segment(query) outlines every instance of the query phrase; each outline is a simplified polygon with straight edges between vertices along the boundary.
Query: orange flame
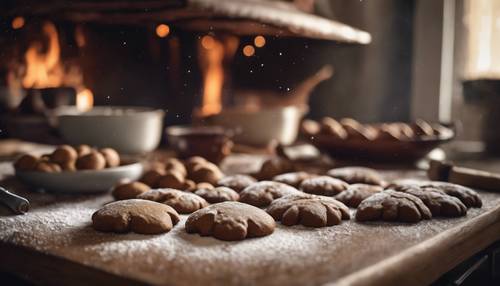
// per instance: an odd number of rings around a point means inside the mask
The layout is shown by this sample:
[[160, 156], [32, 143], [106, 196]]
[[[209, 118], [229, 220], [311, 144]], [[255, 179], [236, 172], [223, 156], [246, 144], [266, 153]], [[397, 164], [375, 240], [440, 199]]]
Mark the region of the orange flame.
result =
[[93, 94], [90, 89], [85, 89], [77, 93], [76, 102], [76, 106], [79, 111], [87, 111], [93, 108]]
[[26, 67], [26, 71], [22, 81], [23, 88], [44, 88], [66, 86], [74, 87], [77, 91], [77, 108], [82, 111], [91, 109], [93, 105], [93, 93], [83, 85], [83, 77], [79, 68], [75, 66], [71, 66], [66, 70], [61, 61], [60, 56], [61, 50], [57, 30], [54, 24], [48, 22], [43, 25], [43, 32], [47, 37], [48, 41], [46, 51], [44, 51], [42, 43], [38, 42], [34, 42], [27, 50], [25, 54]]
[[201, 113], [203, 116], [207, 116], [219, 113], [222, 109], [222, 100], [221, 100], [224, 77], [223, 61], [224, 57], [224, 47], [222, 43], [210, 36], [204, 36], [201, 42], [202, 47], [200, 51], [202, 63], [201, 62], [204, 78], [204, 86]]
[[56, 87], [62, 85], [63, 71], [60, 61], [60, 48], [58, 40], [58, 34], [55, 26], [51, 23], [45, 23], [43, 30], [44, 34], [48, 36], [48, 44], [47, 53], [43, 53], [41, 43], [36, 42], [28, 48], [25, 54], [25, 58], [27, 66], [26, 73], [23, 79], [23, 86], [27, 88], [37, 88]]

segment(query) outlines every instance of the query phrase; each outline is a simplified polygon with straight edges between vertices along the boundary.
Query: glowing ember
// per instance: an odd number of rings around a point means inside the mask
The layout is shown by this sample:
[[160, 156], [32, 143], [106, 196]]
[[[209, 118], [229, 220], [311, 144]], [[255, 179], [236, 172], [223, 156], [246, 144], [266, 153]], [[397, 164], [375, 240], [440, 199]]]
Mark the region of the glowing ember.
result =
[[266, 41], [264, 37], [262, 36], [256, 36], [254, 39], [254, 45], [259, 48], [264, 47], [266, 43]]
[[253, 56], [255, 54], [255, 50], [253, 46], [249, 45], [245, 45], [247, 46], [244, 46], [243, 50], [243, 54], [248, 57]]
[[23, 27], [25, 23], [25, 19], [22, 17], [15, 17], [12, 21], [11, 25], [13, 29], [19, 29]]
[[170, 27], [168, 25], [164, 24], [161, 24], [156, 27], [156, 33], [158, 37], [163, 38], [167, 37], [169, 35], [170, 31]]

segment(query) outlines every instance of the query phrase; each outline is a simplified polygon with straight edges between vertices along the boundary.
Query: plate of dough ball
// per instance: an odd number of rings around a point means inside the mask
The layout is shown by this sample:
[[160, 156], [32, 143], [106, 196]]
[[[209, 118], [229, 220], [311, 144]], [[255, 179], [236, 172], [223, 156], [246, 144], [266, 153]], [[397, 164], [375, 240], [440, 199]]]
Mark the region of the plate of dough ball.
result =
[[122, 180], [136, 180], [141, 176], [143, 169], [142, 163], [136, 162], [127, 162], [122, 159], [117, 151], [111, 148], [93, 148], [87, 145], [72, 146], [66, 145], [60, 145], [52, 153], [39, 156], [31, 154], [25, 154], [19, 157], [14, 163], [14, 167], [17, 177], [23, 182], [35, 189], [63, 193], [91, 193], [108, 191], [118, 182]]
[[451, 140], [455, 135], [453, 130], [441, 124], [430, 123], [420, 119], [410, 123], [398, 122], [367, 124], [363, 124], [352, 118], [343, 118], [339, 120], [330, 117], [326, 117], [319, 121], [304, 120], [301, 125], [301, 134], [317, 147], [329, 153], [334, 157], [364, 160], [391, 161], [415, 161], [424, 157], [431, 151], [441, 144]]

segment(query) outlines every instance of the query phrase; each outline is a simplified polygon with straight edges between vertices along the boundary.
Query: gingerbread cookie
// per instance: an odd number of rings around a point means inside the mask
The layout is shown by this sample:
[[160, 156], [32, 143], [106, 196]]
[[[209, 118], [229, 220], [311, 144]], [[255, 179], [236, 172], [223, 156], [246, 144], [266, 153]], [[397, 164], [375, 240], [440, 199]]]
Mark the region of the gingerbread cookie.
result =
[[344, 191], [336, 195], [335, 198], [350, 207], [357, 208], [360, 203], [365, 199], [376, 193], [383, 191], [383, 188], [379, 186], [363, 184], [352, 184]]
[[399, 190], [409, 187], [414, 186], [422, 188], [431, 187], [437, 188], [438, 190], [442, 191], [448, 195], [458, 198], [466, 207], [482, 207], [482, 202], [477, 192], [467, 187], [456, 184], [446, 182], [432, 181], [423, 181], [411, 179], [402, 179], [400, 180], [395, 180], [389, 184], [388, 188]]
[[207, 202], [212, 203], [218, 203], [226, 201], [238, 201], [239, 197], [238, 193], [232, 189], [227, 187], [219, 187], [215, 188], [203, 188], [197, 190], [193, 193], [205, 199]]
[[129, 182], [131, 183], [126, 183], [117, 185], [112, 191], [112, 196], [117, 200], [123, 200], [136, 198], [137, 196], [150, 190], [149, 186], [143, 183], [139, 182]]
[[174, 169], [170, 169], [166, 174], [162, 176], [158, 179], [157, 186], [160, 188], [184, 189], [185, 183], [185, 178], [182, 174], [182, 173]]
[[241, 240], [247, 238], [267, 236], [274, 232], [275, 222], [273, 218], [263, 210], [249, 205], [236, 202], [221, 202], [197, 211], [189, 216], [185, 224], [185, 228], [188, 233], [198, 233], [202, 236], [212, 236], [218, 239], [230, 241]]
[[272, 180], [278, 182], [286, 184], [292, 186], [296, 188], [299, 188], [301, 183], [306, 179], [316, 176], [317, 175], [310, 174], [306, 172], [300, 171], [296, 172], [291, 172], [278, 175], [272, 178]]
[[123, 233], [131, 231], [142, 234], [157, 234], [170, 231], [179, 220], [179, 215], [174, 209], [166, 205], [144, 200], [133, 199], [114, 202], [106, 205], [92, 215], [92, 227], [98, 231]]
[[187, 170], [183, 163], [179, 160], [175, 158], [169, 158], [165, 163], [164, 169], [167, 171], [171, 170], [175, 170], [179, 173], [184, 177], [186, 177], [188, 173], [187, 174]]
[[281, 174], [294, 171], [294, 167], [292, 163], [289, 160], [278, 157], [274, 157], [276, 158], [271, 158], [264, 161], [258, 174], [258, 178], [262, 180], [268, 180], [280, 174]]
[[260, 207], [264, 207], [269, 205], [273, 200], [281, 197], [286, 195], [299, 194], [303, 193], [288, 185], [282, 183], [270, 181], [262, 181], [253, 184], [244, 189], [240, 194], [240, 202], [246, 203], [255, 206]]
[[327, 176], [312, 177], [314, 178], [305, 179], [300, 185], [300, 190], [307, 193], [318, 195], [333, 196], [347, 189], [349, 185], [344, 181]]
[[220, 170], [215, 164], [208, 162], [205, 163], [200, 165], [198, 165], [194, 166], [192, 170], [189, 174], [189, 178], [195, 182], [195, 183], [206, 182], [207, 182], [213, 185], [216, 185], [219, 180], [223, 178], [223, 174]]
[[339, 179], [346, 182], [350, 184], [362, 183], [363, 184], [375, 185], [384, 186], [385, 182], [384, 181], [376, 170], [368, 168], [362, 167], [343, 167], [341, 168], [335, 168], [328, 171], [327, 174], [328, 176]]
[[186, 214], [191, 213], [197, 210], [208, 206], [207, 201], [201, 197], [196, 195], [195, 194], [174, 189], [164, 188], [166, 189], [154, 189], [137, 196], [138, 199], [148, 200], [162, 203], [170, 206], [178, 212], [182, 214]]
[[425, 187], [411, 186], [401, 186], [398, 190], [415, 196], [421, 199], [426, 206], [428, 207], [432, 214], [434, 216], [457, 217], [466, 215], [467, 211], [466, 207], [459, 199], [446, 194], [442, 191], [435, 187], [429, 186]]
[[140, 181], [144, 183], [153, 188], [154, 188], [158, 187], [158, 184], [162, 176], [163, 176], [167, 173], [164, 170], [159, 168], [155, 168], [145, 172], [140, 179]]
[[361, 221], [368, 221], [381, 220], [390, 221], [413, 222], [417, 222], [423, 219], [429, 219], [433, 216], [430, 211], [424, 203], [419, 198], [407, 193], [388, 190], [373, 195], [362, 201], [357, 208], [356, 216], [356, 220]]
[[288, 195], [290, 196], [285, 196], [272, 202], [267, 211], [275, 220], [279, 220], [285, 225], [290, 226], [299, 224], [310, 227], [322, 227], [340, 224], [341, 220], [345, 220], [350, 218], [349, 209], [342, 203], [330, 197], [318, 196], [314, 196]]
[[477, 192], [467, 187], [456, 184], [445, 182], [437, 182], [431, 181], [433, 182], [425, 182], [420, 185], [424, 188], [428, 186], [435, 187], [441, 190], [445, 193], [451, 196], [458, 198], [465, 206], [470, 207], [476, 207], [480, 208], [482, 205], [482, 201]]
[[334, 119], [329, 117], [326, 117], [321, 120], [320, 127], [320, 133], [323, 134], [332, 136], [339, 139], [347, 139], [348, 135], [347, 131], [344, 128], [339, 122]]
[[256, 178], [255, 180], [252, 176], [238, 174], [236, 175], [227, 176], [221, 179], [216, 183], [218, 184], [216, 185], [230, 188], [239, 193], [240, 192], [245, 188], [250, 185], [256, 182]]

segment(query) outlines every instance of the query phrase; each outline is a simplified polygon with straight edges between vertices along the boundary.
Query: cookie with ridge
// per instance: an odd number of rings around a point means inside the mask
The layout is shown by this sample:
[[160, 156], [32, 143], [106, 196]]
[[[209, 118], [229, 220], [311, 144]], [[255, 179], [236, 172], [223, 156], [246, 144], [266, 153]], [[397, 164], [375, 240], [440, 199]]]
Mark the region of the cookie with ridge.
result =
[[289, 195], [273, 201], [266, 211], [276, 220], [279, 221], [284, 225], [289, 226], [300, 224], [309, 227], [323, 227], [336, 225], [341, 223], [341, 221], [350, 219], [349, 209], [342, 203], [330, 197], [318, 196], [311, 195], [307, 196], [299, 195]]
[[446, 182], [432, 181], [426, 181], [411, 179], [399, 179], [401, 180], [396, 180], [390, 183], [387, 188], [398, 190], [407, 187], [414, 186], [422, 188], [430, 187], [431, 188], [436, 188], [448, 195], [458, 198], [467, 208], [474, 207], [480, 208], [482, 205], [482, 201], [477, 192], [470, 188], [456, 184]]
[[275, 228], [275, 222], [273, 218], [263, 210], [250, 205], [232, 201], [214, 204], [195, 212], [189, 216], [185, 224], [185, 228], [188, 233], [197, 233], [202, 236], [211, 236], [220, 240], [233, 241], [242, 240], [248, 238], [261, 237], [269, 235], [273, 233]]
[[482, 205], [482, 201], [478, 193], [472, 189], [461, 185], [445, 182], [432, 181], [430, 182], [425, 182], [421, 184], [422, 189], [428, 187], [428, 186], [437, 188], [447, 194], [454, 197], [458, 198], [465, 206], [470, 207], [475, 207], [480, 208]]
[[150, 190], [149, 186], [143, 183], [139, 182], [129, 182], [131, 183], [126, 183], [120, 184], [114, 187], [112, 191], [112, 196], [117, 200], [135, 199], [137, 196]]
[[377, 171], [373, 169], [364, 167], [343, 167], [339, 168], [335, 168], [328, 171], [327, 174], [328, 176], [339, 179], [348, 183], [349, 184], [354, 184], [359, 183], [364, 184], [384, 186], [385, 182]]
[[238, 201], [239, 197], [238, 193], [232, 189], [227, 187], [218, 187], [214, 188], [203, 188], [197, 190], [193, 193], [205, 199], [207, 202], [212, 203], [218, 203], [226, 201]]
[[382, 187], [374, 185], [360, 184], [352, 184], [344, 191], [337, 194], [334, 198], [350, 207], [357, 208], [360, 203], [365, 199], [376, 193], [383, 191]]
[[432, 214], [428, 207], [417, 197], [407, 193], [391, 190], [387, 190], [375, 194], [362, 201], [359, 205], [356, 212], [356, 220], [361, 221], [377, 221], [381, 220], [386, 221], [394, 221], [415, 223], [422, 220], [432, 218]]
[[235, 175], [225, 176], [224, 178], [220, 179], [217, 183], [218, 186], [226, 187], [230, 188], [239, 193], [240, 192], [245, 188], [250, 185], [258, 181], [254, 178], [248, 175], [238, 174]]
[[317, 176], [306, 172], [301, 171], [295, 172], [284, 173], [276, 176], [272, 178], [272, 181], [274, 181], [286, 184], [292, 186], [296, 188], [299, 188], [301, 183], [306, 179], [308, 179]]
[[400, 187], [399, 190], [400, 191], [413, 195], [421, 199], [426, 206], [428, 207], [433, 216], [455, 217], [467, 215], [467, 208], [458, 198], [448, 195], [442, 191], [435, 187], [427, 186], [428, 187], [409, 186], [404, 187]]
[[305, 179], [300, 185], [299, 189], [304, 192], [317, 195], [330, 196], [334, 196], [347, 189], [349, 185], [345, 182], [341, 180], [327, 176], [312, 177], [314, 178]]
[[325, 117], [321, 120], [320, 125], [320, 129], [319, 133], [332, 136], [338, 139], [347, 139], [348, 135], [347, 131], [344, 128], [338, 121], [330, 117]]
[[272, 201], [286, 195], [301, 194], [302, 192], [293, 187], [282, 183], [270, 181], [263, 181], [252, 184], [239, 193], [240, 197], [239, 201], [248, 204], [259, 207], [265, 207], [269, 205]]
[[95, 212], [92, 216], [92, 225], [95, 230], [106, 232], [113, 232], [120, 233], [133, 232], [141, 234], [156, 234], [168, 232], [179, 222], [179, 215], [172, 207], [155, 202], [144, 200], [132, 199], [130, 200], [123, 200], [110, 203]]
[[188, 214], [205, 207], [208, 206], [208, 202], [206, 200], [199, 196], [189, 192], [185, 192], [175, 189], [166, 188], [162, 189], [153, 189], [136, 197], [139, 199], [148, 200], [157, 202], [168, 205], [175, 209], [179, 213], [184, 214]]

